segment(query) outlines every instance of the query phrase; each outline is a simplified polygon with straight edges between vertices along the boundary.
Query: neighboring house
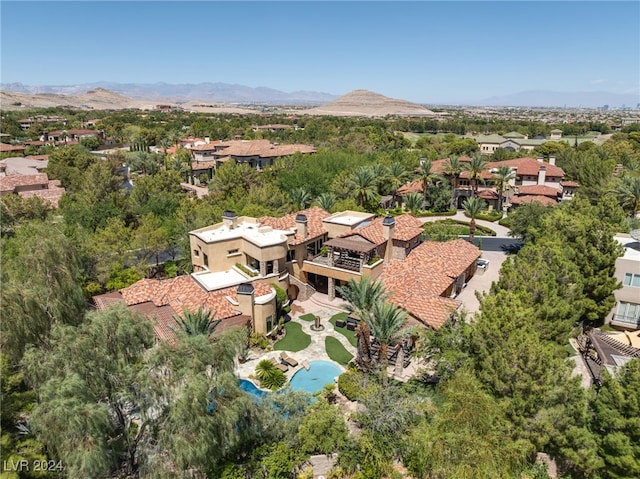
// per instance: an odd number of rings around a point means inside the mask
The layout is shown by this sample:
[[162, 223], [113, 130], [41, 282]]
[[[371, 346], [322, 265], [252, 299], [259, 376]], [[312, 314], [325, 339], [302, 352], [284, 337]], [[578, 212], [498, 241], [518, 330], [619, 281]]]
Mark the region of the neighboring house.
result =
[[577, 337], [578, 348], [592, 377], [594, 383], [598, 386], [602, 384], [602, 369], [606, 369], [610, 375], [615, 375], [618, 368], [635, 358], [640, 361], [640, 331], [630, 332], [605, 332], [595, 328], [588, 327]]
[[[528, 157], [494, 162], [486, 162], [487, 168], [481, 174], [482, 178], [478, 185], [477, 192], [478, 197], [484, 199], [492, 209], [497, 207], [499, 194], [495, 182], [498, 170], [502, 166], [508, 166], [515, 175], [503, 193], [503, 204], [504, 208], [531, 202], [539, 202], [546, 205], [554, 205], [561, 201], [573, 198], [579, 185], [575, 182], [565, 180], [565, 172], [555, 164], [555, 156], [550, 156], [547, 163], [543, 157], [533, 158]], [[463, 171], [456, 180], [449, 178], [455, 191], [456, 205], [460, 209], [465, 199], [473, 195], [473, 182], [470, 178], [468, 171]], [[422, 183], [418, 179], [399, 188], [396, 193], [400, 197], [405, 196], [413, 191], [422, 192]], [[445, 169], [449, 159], [441, 159], [433, 162], [431, 171], [446, 177]], [[466, 157], [459, 157], [461, 163], [467, 163], [471, 160]]]
[[49, 117], [40, 115], [35, 117], [31, 117], [19, 120], [18, 121], [22, 130], [25, 131], [29, 130], [34, 124], [54, 124], [58, 123], [61, 124], [66, 125], [68, 119], [61, 117], [55, 116]]
[[563, 132], [562, 130], [558, 129], [554, 129], [550, 131], [550, 135], [549, 139], [552, 141], [558, 140], [562, 138]]
[[499, 147], [508, 151], [514, 151], [521, 150], [532, 151], [534, 148], [543, 144], [548, 140], [544, 139], [529, 139], [526, 136], [516, 132], [513, 132], [503, 135], [494, 134], [490, 135], [481, 135], [473, 138], [475, 139], [479, 146], [480, 154], [485, 155], [492, 155]]
[[48, 202], [55, 208], [57, 208], [59, 200], [65, 192], [64, 188], [60, 186], [60, 180], [49, 180], [46, 173], [39, 173], [35, 174], [16, 174], [5, 176], [0, 176], [0, 196], [4, 196], [10, 194], [17, 194], [25, 198], [37, 196]]
[[3, 153], [9, 153], [23, 156], [25, 151], [25, 146], [23, 145], [11, 145], [3, 143], [0, 143], [0, 154]]
[[81, 139], [95, 137], [100, 139], [104, 139], [104, 132], [101, 130], [77, 129], [72, 129], [70, 130], [59, 130], [50, 132], [44, 131], [40, 137], [40, 141], [57, 144], [55, 143], [78, 143]]
[[615, 265], [616, 269], [615, 276], [623, 286], [614, 292], [616, 300], [616, 305], [607, 317], [605, 322], [616, 328], [627, 330], [640, 330], [640, 229], [630, 234], [618, 234], [613, 238], [624, 247], [624, 254], [617, 259]]
[[273, 143], [268, 140], [232, 140], [230, 141], [208, 141], [203, 144], [194, 145], [188, 148], [193, 156], [192, 167], [194, 171], [203, 169], [216, 168], [226, 161], [233, 160], [239, 163], [245, 163], [258, 170], [272, 165], [277, 158], [292, 155], [299, 152], [304, 154], [315, 153], [316, 149], [311, 145], [297, 144], [286, 145]]

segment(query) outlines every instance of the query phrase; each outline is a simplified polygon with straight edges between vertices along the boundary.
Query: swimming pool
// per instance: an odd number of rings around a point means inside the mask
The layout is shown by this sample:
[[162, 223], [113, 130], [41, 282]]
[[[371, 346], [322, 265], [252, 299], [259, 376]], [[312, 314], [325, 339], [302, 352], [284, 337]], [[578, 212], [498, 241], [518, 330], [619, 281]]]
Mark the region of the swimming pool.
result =
[[309, 370], [301, 369], [293, 375], [290, 381], [291, 388], [295, 390], [302, 390], [310, 393], [314, 393], [322, 390], [325, 385], [334, 382], [334, 378], [342, 374], [342, 370], [334, 363], [330, 361], [320, 360], [315, 360], [309, 362]]
[[248, 380], [244, 379], [239, 379], [239, 387], [253, 396], [257, 399], [261, 399], [268, 393], [256, 387], [255, 384]]

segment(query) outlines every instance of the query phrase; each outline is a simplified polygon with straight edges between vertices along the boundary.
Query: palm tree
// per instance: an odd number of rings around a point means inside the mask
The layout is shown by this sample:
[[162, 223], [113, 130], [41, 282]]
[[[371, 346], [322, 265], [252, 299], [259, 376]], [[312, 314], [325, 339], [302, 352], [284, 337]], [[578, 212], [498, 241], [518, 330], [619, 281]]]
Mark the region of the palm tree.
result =
[[316, 202], [319, 207], [328, 212], [332, 212], [332, 210], [335, 205], [336, 201], [336, 197], [333, 193], [325, 192], [316, 198]]
[[380, 163], [375, 163], [368, 167], [374, 176], [378, 194], [381, 185], [388, 179], [388, 170], [385, 166]]
[[640, 210], [640, 177], [633, 177], [625, 176], [613, 191], [618, 201], [625, 211], [628, 211], [631, 217], [634, 217]]
[[405, 196], [404, 201], [405, 208], [414, 214], [415, 214], [424, 207], [424, 198], [419, 192], [413, 192]]
[[[389, 344], [393, 343], [403, 337], [402, 329], [407, 320], [407, 313], [402, 309], [393, 304], [386, 301], [379, 301], [374, 303], [371, 314], [366, 320], [371, 332], [379, 344], [379, 361], [385, 371], [387, 364], [387, 353]], [[386, 377], [385, 373], [382, 377]]]
[[372, 281], [370, 277], [364, 276], [359, 281], [351, 280], [343, 287], [337, 287], [338, 291], [347, 302], [345, 306], [348, 311], [356, 316], [360, 319], [356, 332], [358, 343], [356, 363], [364, 370], [368, 370], [371, 362], [370, 341], [370, 331], [369, 326], [374, 308], [374, 305], [380, 302], [384, 302], [389, 296], [381, 283]]
[[460, 175], [465, 169], [464, 163], [460, 161], [458, 157], [452, 155], [444, 165], [443, 169], [443, 173], [448, 176], [452, 177], [451, 185], [452, 187], [452, 194], [451, 207], [456, 209], [456, 190], [458, 186], [458, 182]]
[[408, 177], [408, 171], [402, 163], [398, 162], [393, 162], [388, 168], [387, 173], [387, 177], [389, 180], [393, 198], [392, 203], [394, 206], [397, 205], [397, 196], [396, 191], [407, 181]]
[[508, 189], [510, 181], [515, 178], [515, 171], [509, 166], [505, 165], [498, 167], [497, 171], [494, 176], [494, 181], [498, 190], [499, 197], [498, 200], [498, 211], [502, 212], [502, 206], [503, 194], [506, 189]]
[[359, 206], [364, 207], [366, 203], [375, 200], [377, 192], [377, 180], [372, 170], [367, 167], [361, 167], [352, 174], [348, 181], [348, 184], [356, 197], [356, 200]]
[[182, 316], [174, 315], [173, 318], [178, 325], [180, 331], [181, 331], [188, 336], [204, 335], [211, 336], [222, 320], [218, 320], [214, 319], [215, 313], [201, 307], [199, 307], [195, 313], [183, 308]]
[[470, 179], [473, 183], [473, 195], [477, 197], [478, 186], [478, 182], [482, 180], [482, 173], [487, 167], [486, 163], [481, 156], [477, 155], [472, 158], [470, 162], [465, 165], [465, 170], [469, 172]]
[[309, 192], [302, 188], [295, 188], [290, 192], [289, 196], [295, 210], [299, 211], [305, 209], [311, 202], [312, 198]]
[[479, 198], [475, 197], [471, 197], [466, 199], [463, 204], [464, 211], [471, 219], [469, 226], [470, 226], [469, 241], [473, 243], [476, 228], [476, 224], [475, 219], [486, 206], [485, 202]]
[[431, 171], [432, 167], [432, 161], [428, 159], [425, 159], [420, 168], [419, 175], [419, 179], [422, 184], [424, 201], [427, 203], [428, 191], [430, 186], [442, 180], [441, 176]]

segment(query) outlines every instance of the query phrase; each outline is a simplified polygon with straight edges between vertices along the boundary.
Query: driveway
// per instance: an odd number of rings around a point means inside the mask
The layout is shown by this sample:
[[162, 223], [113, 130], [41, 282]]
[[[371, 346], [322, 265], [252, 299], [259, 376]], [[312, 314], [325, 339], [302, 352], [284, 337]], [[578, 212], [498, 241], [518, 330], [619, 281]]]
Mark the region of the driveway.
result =
[[479, 302], [476, 296], [477, 293], [486, 293], [490, 290], [491, 284], [499, 279], [499, 271], [503, 263], [507, 258], [506, 252], [500, 251], [488, 251], [482, 250], [481, 258], [489, 260], [489, 263], [485, 271], [478, 270], [474, 276], [467, 284], [463, 291], [458, 295], [456, 299], [462, 302], [462, 310], [468, 313], [467, 320], [471, 320], [474, 314], [479, 311]]

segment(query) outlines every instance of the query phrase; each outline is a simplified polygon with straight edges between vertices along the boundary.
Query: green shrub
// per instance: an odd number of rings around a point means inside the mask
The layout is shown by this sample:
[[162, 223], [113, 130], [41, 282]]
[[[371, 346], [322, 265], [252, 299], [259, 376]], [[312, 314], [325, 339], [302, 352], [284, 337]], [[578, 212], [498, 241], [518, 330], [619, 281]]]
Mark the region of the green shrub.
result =
[[498, 224], [505, 227], [510, 228], [512, 224], [512, 222], [511, 217], [507, 216], [508, 217], [504, 217], [498, 221]]
[[234, 265], [244, 273], [251, 277], [259, 276], [257, 275], [260, 274], [249, 269], [243, 265], [239, 264], [241, 263], [237, 263]]
[[492, 222], [498, 221], [503, 216], [502, 212], [494, 211], [488, 211], [486, 212], [481, 212], [481, 213], [477, 215], [476, 219], [481, 220]]
[[254, 348], [267, 349], [271, 344], [264, 334], [256, 332], [251, 334], [249, 341], [249, 347]]
[[356, 370], [349, 370], [338, 377], [338, 390], [348, 399], [352, 401], [360, 399], [367, 393], [368, 387], [368, 382], [370, 379], [360, 372]]

